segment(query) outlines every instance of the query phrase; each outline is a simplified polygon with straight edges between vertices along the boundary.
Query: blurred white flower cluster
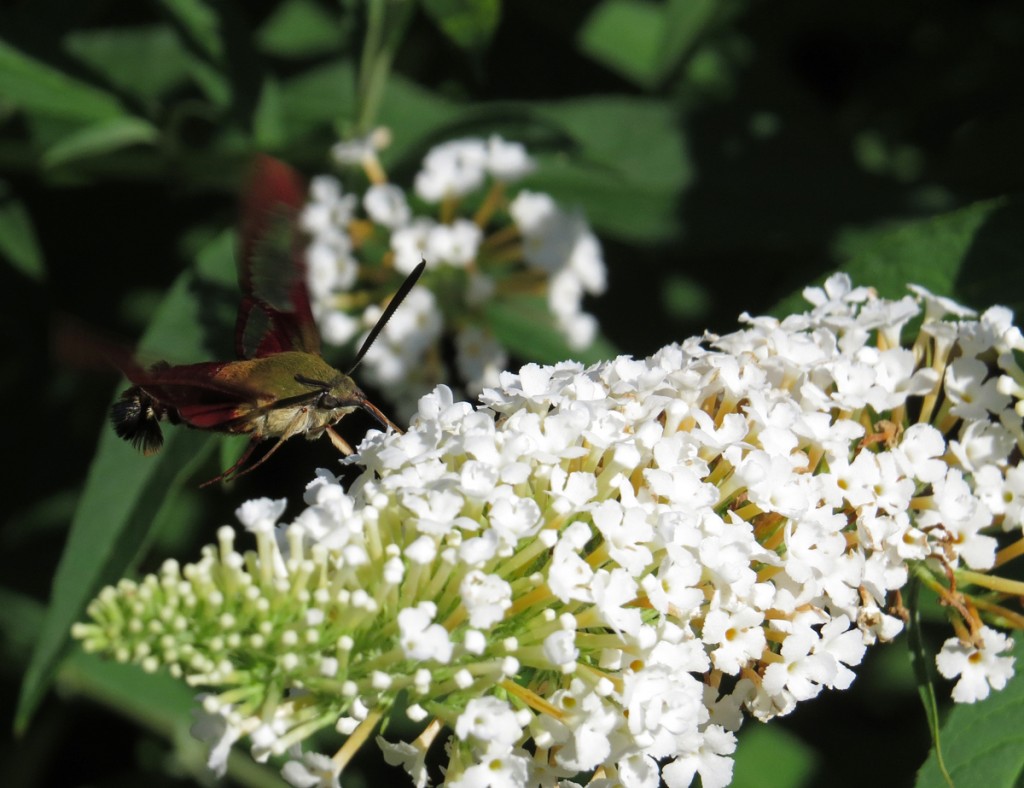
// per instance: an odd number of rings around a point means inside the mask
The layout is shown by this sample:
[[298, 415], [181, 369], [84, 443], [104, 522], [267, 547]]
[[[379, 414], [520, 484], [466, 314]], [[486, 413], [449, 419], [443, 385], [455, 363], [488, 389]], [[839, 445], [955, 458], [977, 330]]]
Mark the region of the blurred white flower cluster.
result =
[[[547, 194], [521, 190], [511, 197], [506, 188], [532, 171], [535, 165], [522, 145], [496, 136], [448, 141], [430, 149], [414, 179], [411, 197], [403, 187], [388, 181], [375, 152], [388, 138], [379, 133], [361, 144], [341, 143], [333, 151], [339, 164], [362, 166], [371, 183], [362, 194], [344, 192], [339, 178], [329, 175], [315, 176], [310, 185], [310, 200], [300, 220], [310, 239], [306, 255], [311, 302], [325, 342], [341, 346], [368, 332], [382, 312], [381, 302], [419, 262], [427, 261], [427, 273], [366, 355], [360, 375], [385, 391], [400, 413], [412, 414], [419, 396], [444, 381], [474, 396], [496, 383], [498, 372], [506, 366], [508, 354], [491, 329], [486, 312], [488, 303], [532, 295], [545, 298], [553, 329], [560, 331], [571, 349], [587, 349], [598, 332], [595, 318], [581, 309], [584, 294], [601, 294], [606, 286], [601, 245], [581, 214], [564, 210]], [[455, 376], [446, 369], [442, 338], [453, 344]]]
[[[212, 744], [211, 764], [222, 766], [230, 743], [247, 734], [255, 758], [288, 753], [284, 776], [294, 785], [337, 785], [340, 770], [396, 703], [424, 730], [414, 742], [378, 742], [388, 763], [403, 765], [418, 788], [428, 784], [427, 755], [442, 730], [451, 732], [443, 751], [445, 785], [569, 785], [581, 774], [593, 785], [686, 787], [698, 774], [706, 788], [730, 783], [735, 736], [746, 712], [765, 722], [828, 689], [847, 689], [868, 646], [892, 639], [904, 626], [900, 592], [912, 575], [942, 598], [955, 633], [936, 656], [939, 671], [956, 682], [954, 700], [972, 702], [1003, 686], [1014, 671], [1008, 638], [981, 620], [1021, 621], [1011, 609], [1024, 587], [992, 571], [1022, 552], [1024, 374], [1013, 356], [1024, 344], [1008, 310], [994, 307], [975, 320], [959, 306], [916, 288], [917, 297], [889, 302], [837, 275], [806, 294], [814, 308], [783, 320], [744, 317], [744, 330], [669, 346], [644, 361], [623, 357], [587, 368], [571, 362], [504, 373], [476, 409], [441, 387], [423, 399], [407, 433], [370, 433], [353, 459], [366, 469], [347, 491], [334, 474], [321, 470], [304, 494], [305, 508], [287, 525], [279, 524], [286, 502], [253, 499], [238, 510], [239, 521], [255, 536], [256, 550], [239, 553], [227, 526], [199, 562], [104, 590], [74, 633], [89, 648], [171, 672], [209, 690], [198, 732]], [[349, 738], [334, 757], [300, 750], [303, 739], [329, 725]], [[899, 339], [924, 303], [924, 321], [907, 347]]]

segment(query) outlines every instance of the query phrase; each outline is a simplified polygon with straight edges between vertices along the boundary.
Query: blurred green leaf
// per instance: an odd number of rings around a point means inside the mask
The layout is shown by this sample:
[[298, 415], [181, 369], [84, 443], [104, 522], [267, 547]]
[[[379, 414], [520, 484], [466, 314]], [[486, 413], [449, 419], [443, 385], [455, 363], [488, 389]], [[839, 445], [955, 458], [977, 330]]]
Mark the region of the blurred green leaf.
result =
[[218, 455], [218, 463], [221, 468], [230, 468], [238, 461], [247, 447], [250, 441], [250, 437], [246, 435], [225, 435], [219, 440]]
[[21, 273], [36, 282], [42, 282], [46, 277], [45, 265], [39, 243], [29, 215], [21, 201], [9, 194], [6, 183], [0, 180], [0, 255], [7, 259], [10, 264]]
[[[133, 665], [125, 665], [76, 650], [62, 665], [56, 680], [62, 692], [88, 698], [116, 711], [120, 715], [161, 736], [174, 745], [174, 770], [183, 770], [199, 784], [209, 783], [212, 775], [207, 765], [208, 745], [192, 737], [190, 731], [197, 706], [195, 691], [184, 683], [164, 673], [149, 674]], [[247, 754], [236, 751], [229, 756], [228, 774], [240, 784], [256, 788], [277, 788], [282, 783], [274, 768], [255, 763]]]
[[186, 66], [191, 78], [214, 106], [220, 108], [229, 106], [233, 98], [233, 89], [229, 78], [225, 71], [225, 52], [226, 46], [223, 36], [222, 23], [215, 7], [200, 0], [160, 0], [160, 4], [176, 27], [184, 47], [188, 53]]
[[188, 79], [190, 57], [173, 31], [164, 25], [150, 25], [132, 28], [128, 27], [74, 30], [63, 39], [66, 50], [101, 75], [110, 85], [145, 102], [155, 108], [156, 100]]
[[587, 55], [642, 87], [649, 88], [654, 87], [661, 75], [661, 42], [666, 30], [665, 7], [642, 0], [603, 0], [587, 18], [577, 37], [578, 46]]
[[143, 458], [110, 430], [104, 430], [54, 578], [50, 603], [21, 690], [15, 721], [16, 730], [24, 730], [47, 689], [58, 661], [67, 648], [70, 628], [82, 615], [87, 603], [103, 585], [116, 581], [138, 554], [163, 506], [173, 505], [174, 492], [208, 455], [213, 442], [201, 433], [181, 430], [167, 434], [162, 452], [154, 458]]
[[45, 609], [44, 605], [34, 599], [5, 588], [0, 587], [0, 661], [0, 665], [16, 674], [22, 671], [34, 644]]
[[64, 664], [58, 677], [62, 690], [99, 700], [123, 715], [170, 739], [176, 738], [176, 733], [183, 728], [186, 735], [191, 719], [190, 711], [195, 707], [194, 692], [185, 684], [164, 673], [154, 674], [146, 673], [136, 666], [119, 663], [76, 651]]
[[[981, 785], [987, 788], [1009, 788], [1020, 785], [1024, 774], [1024, 676], [1018, 671], [1003, 690], [991, 694], [985, 701], [973, 704], [958, 704], [953, 708], [941, 730], [941, 737], [944, 763], [955, 786]], [[919, 788], [948, 788], [948, 784], [942, 775], [934, 750], [919, 772], [915, 785]], [[1019, 635], [1015, 638], [1016, 650], [1020, 649], [1022, 639]]]
[[[20, 692], [15, 727], [23, 731], [47, 689], [58, 661], [67, 648], [70, 626], [81, 617], [86, 604], [102, 585], [117, 581], [147, 543], [155, 523], [168, 519], [164, 509], [175, 505], [176, 492], [206, 459], [216, 442], [201, 432], [183, 429], [166, 430], [163, 450], [153, 457], [144, 458], [110, 429], [103, 430], [52, 586], [51, 602]], [[143, 353], [174, 346], [186, 355], [198, 356], [204, 344], [201, 287], [192, 271], [182, 274], [168, 293], [141, 343]], [[215, 274], [230, 265], [233, 233], [222, 233], [207, 247], [199, 267]]]
[[428, 146], [446, 129], [473, 112], [472, 108], [465, 107], [398, 75], [393, 75], [389, 81], [380, 109], [379, 117], [380, 123], [394, 129], [394, 142], [381, 154], [385, 163], [402, 159], [414, 151], [424, 154]]
[[930, 757], [935, 761], [944, 783], [948, 781], [948, 773], [943, 759], [944, 741], [940, 726], [940, 711], [935, 688], [939, 678], [935, 664], [935, 652], [927, 645], [922, 625], [923, 618], [919, 605], [921, 585], [917, 578], [912, 578], [907, 590], [907, 603], [911, 612], [908, 624], [908, 650], [911, 664], [932, 742]]
[[549, 192], [565, 208], [582, 207], [589, 222], [600, 235], [639, 242], [663, 241], [678, 235], [681, 230], [677, 192], [672, 189], [644, 188], [642, 184], [630, 182], [605, 168], [598, 168], [579, 162], [560, 159], [543, 162], [539, 170], [524, 182], [524, 187]]
[[[979, 304], [1003, 301], [1008, 293], [1021, 293], [1024, 288], [1024, 271], [1018, 262], [1020, 243], [1024, 238], [1021, 222], [1024, 217], [1024, 200], [997, 199], [976, 203], [962, 209], [924, 219], [907, 222], [881, 232], [869, 232], [858, 241], [848, 234], [843, 248], [857, 252], [851, 261], [840, 267], [852, 277], [854, 285], [868, 285], [876, 288], [884, 297], [897, 298], [907, 294], [906, 284], [917, 283], [938, 294], [958, 296]], [[787, 298], [771, 311], [776, 314], [787, 314], [804, 310], [807, 304], [799, 293]], [[1021, 306], [1010, 302], [1011, 308]]]
[[694, 279], [677, 272], [671, 272], [663, 281], [659, 289], [661, 302], [666, 315], [678, 320], [699, 320], [704, 318], [709, 312], [710, 295], [707, 289]]
[[421, 0], [422, 7], [449, 39], [461, 48], [471, 50], [484, 48], [493, 35], [501, 16], [501, 0]]
[[217, 62], [222, 60], [225, 49], [221, 34], [220, 21], [214, 6], [201, 0], [159, 0], [160, 4], [181, 28], [187, 39], [193, 44], [210, 60]]
[[732, 784], [733, 788], [759, 788], [769, 784], [774, 788], [796, 788], [810, 784], [816, 770], [818, 757], [812, 748], [779, 725], [767, 725], [748, 718], [741, 730], [735, 757], [735, 763]]
[[51, 168], [79, 159], [103, 155], [133, 145], [154, 143], [159, 137], [159, 130], [147, 121], [137, 117], [121, 116], [97, 121], [67, 135], [57, 143], [48, 148], [42, 155], [41, 162], [44, 167]]
[[309, 69], [284, 81], [281, 86], [280, 105], [287, 134], [290, 139], [302, 137], [318, 127], [335, 127], [339, 119], [352, 116], [355, 107], [354, 71], [350, 63], [339, 59]]
[[122, 115], [124, 111], [118, 99], [109, 93], [79, 80], [43, 62], [28, 56], [0, 39], [0, 97], [23, 110], [86, 121], [108, 119]]
[[724, 13], [735, 15], [745, 8], [745, 3], [722, 4], [713, 0], [668, 0], [664, 16], [664, 30], [657, 58], [657, 76], [663, 78], [674, 69], [691, 53], [705, 31]]
[[256, 41], [264, 52], [282, 58], [306, 59], [338, 51], [343, 43], [341, 21], [337, 15], [328, 11], [323, 5], [312, 0], [286, 0], [276, 7], [257, 32]]
[[628, 97], [608, 96], [540, 105], [532, 108], [532, 114], [543, 119], [572, 141], [576, 147], [568, 161], [563, 159], [547, 162], [528, 182], [531, 187], [546, 189], [562, 202], [582, 204], [595, 228], [622, 238], [650, 241], [669, 238], [679, 234], [681, 228], [678, 203], [682, 192], [694, 177], [684, 137], [672, 109], [663, 102]]
[[576, 155], [588, 162], [601, 167], [621, 178], [656, 189], [667, 188], [680, 189], [689, 183], [693, 174], [683, 131], [675, 111], [669, 103], [657, 100], [620, 96], [601, 96], [539, 105], [533, 111], [534, 115], [554, 125], [573, 140], [577, 147]]
[[253, 117], [253, 135], [256, 146], [261, 150], [277, 150], [286, 143], [286, 133], [285, 122], [282, 111], [282, 101], [280, 85], [274, 77], [269, 77], [264, 80], [257, 105]]
[[489, 303], [486, 308], [488, 325], [505, 348], [518, 357], [539, 363], [552, 363], [572, 359], [588, 364], [615, 357], [619, 353], [608, 340], [599, 335], [593, 344], [585, 350], [571, 350], [555, 324], [544, 298], [539, 296], [522, 295], [509, 297]]

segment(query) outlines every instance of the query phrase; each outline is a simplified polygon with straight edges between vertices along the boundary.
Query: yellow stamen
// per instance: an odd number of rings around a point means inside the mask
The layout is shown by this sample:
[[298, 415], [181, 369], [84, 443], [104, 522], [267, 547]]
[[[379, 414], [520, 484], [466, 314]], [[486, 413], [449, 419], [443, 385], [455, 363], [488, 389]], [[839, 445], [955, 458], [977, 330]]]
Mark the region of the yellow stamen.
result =
[[341, 771], [347, 764], [359, 750], [376, 728], [384, 713], [383, 709], [378, 708], [370, 711], [367, 717], [362, 721], [332, 758]]
[[531, 690], [515, 683], [509, 679], [504, 679], [498, 684], [510, 694], [524, 702], [526, 705], [535, 710], [546, 714], [560, 720], [564, 718], [564, 713], [552, 704]]
[[998, 567], [1024, 554], [1024, 536], [1022, 538], [1004, 548], [997, 553], [995, 561], [994, 567]]

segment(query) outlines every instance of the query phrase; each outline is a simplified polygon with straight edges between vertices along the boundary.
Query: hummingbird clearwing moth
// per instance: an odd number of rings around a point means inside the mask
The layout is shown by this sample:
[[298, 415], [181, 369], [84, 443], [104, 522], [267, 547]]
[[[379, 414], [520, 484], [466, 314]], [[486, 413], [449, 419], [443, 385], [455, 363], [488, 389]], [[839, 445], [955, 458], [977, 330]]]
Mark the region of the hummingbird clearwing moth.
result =
[[[426, 264], [422, 261], [406, 278], [363, 343], [347, 374], [335, 369], [320, 355], [320, 338], [312, 313], [306, 284], [302, 240], [296, 221], [306, 198], [303, 180], [293, 169], [272, 157], [259, 156], [243, 203], [239, 276], [242, 297], [234, 336], [238, 360], [177, 365], [161, 362], [145, 368], [132, 362], [121, 364], [132, 385], [112, 407], [110, 417], [116, 433], [146, 455], [158, 451], [162, 444], [161, 420], [209, 431], [252, 436], [239, 461], [202, 486], [248, 473], [266, 461], [287, 439], [300, 434], [312, 440], [326, 433], [341, 452], [351, 455], [352, 449], [332, 427], [353, 410], [363, 409], [385, 427], [400, 431], [364, 394], [350, 375], [420, 276]], [[244, 467], [256, 446], [267, 438], [277, 441], [259, 461]]]

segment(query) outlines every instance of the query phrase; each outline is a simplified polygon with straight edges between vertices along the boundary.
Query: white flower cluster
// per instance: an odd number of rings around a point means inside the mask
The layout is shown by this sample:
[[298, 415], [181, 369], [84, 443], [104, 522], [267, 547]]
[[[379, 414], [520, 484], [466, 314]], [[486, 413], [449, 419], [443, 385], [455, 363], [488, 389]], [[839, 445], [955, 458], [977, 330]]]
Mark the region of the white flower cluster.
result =
[[[503, 374], [476, 409], [442, 387], [423, 399], [408, 433], [370, 434], [352, 459], [366, 468], [349, 490], [325, 470], [307, 487], [304, 510], [287, 526], [277, 525], [285, 503], [250, 500], [238, 517], [256, 535], [257, 551], [238, 554], [229, 527], [198, 564], [104, 591], [75, 633], [90, 647], [171, 671], [219, 691], [203, 703], [216, 718], [214, 755], [246, 733], [256, 754], [293, 752], [284, 775], [296, 785], [336, 785], [349, 743], [334, 758], [293, 749], [315, 729], [333, 724], [357, 746], [401, 695], [414, 722], [435, 718], [413, 744], [378, 741], [389, 763], [403, 765], [419, 788], [427, 784], [427, 753], [439, 730], [449, 729], [445, 785], [569, 785], [576, 774], [594, 775], [589, 785], [687, 786], [698, 773], [706, 788], [727, 785], [743, 710], [766, 721], [829, 689], [849, 688], [867, 646], [893, 638], [903, 627], [895, 597], [912, 571], [945, 598], [956, 632], [936, 659], [959, 701], [979, 700], [1013, 675], [1008, 638], [982, 623], [964, 595], [971, 586], [999, 589], [997, 537], [1022, 531], [1024, 475], [1020, 465], [1024, 377], [1013, 356], [1024, 344], [1008, 310], [994, 307], [975, 320], [959, 307], [917, 289], [918, 299], [884, 300], [838, 276], [807, 292], [812, 311], [782, 320], [750, 317], [740, 332], [669, 346], [644, 361], [623, 357], [587, 369], [573, 362]], [[900, 346], [900, 333], [921, 311], [923, 322], [911, 347]], [[1001, 610], [989, 593], [984, 610]]]
[[[414, 180], [415, 203], [427, 210], [416, 212], [403, 187], [387, 181], [371, 145], [340, 144], [335, 155], [341, 163], [361, 163], [372, 179], [364, 194], [344, 193], [338, 178], [324, 174], [313, 179], [301, 223], [310, 238], [306, 256], [312, 305], [325, 341], [340, 346], [369, 331], [381, 313], [379, 301], [361, 302], [352, 292], [361, 276], [379, 282], [382, 266], [405, 276], [423, 259], [428, 265], [427, 285], [416, 287], [364, 358], [364, 374], [373, 384], [384, 387], [401, 412], [413, 413], [419, 396], [447, 378], [438, 345], [446, 331], [454, 342], [455, 366], [469, 394], [495, 384], [508, 356], [489, 327], [482, 307], [507, 293], [546, 292], [548, 309], [572, 349], [585, 349], [597, 334], [596, 318], [580, 309], [584, 294], [601, 294], [605, 288], [605, 270], [600, 244], [580, 213], [565, 211], [547, 194], [522, 190], [509, 202], [504, 187], [530, 173], [535, 166], [522, 145], [496, 137], [450, 140], [429, 150]], [[463, 205], [472, 209], [472, 216], [458, 214]], [[382, 258], [368, 266], [373, 256]]]

